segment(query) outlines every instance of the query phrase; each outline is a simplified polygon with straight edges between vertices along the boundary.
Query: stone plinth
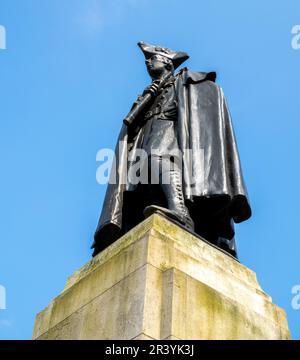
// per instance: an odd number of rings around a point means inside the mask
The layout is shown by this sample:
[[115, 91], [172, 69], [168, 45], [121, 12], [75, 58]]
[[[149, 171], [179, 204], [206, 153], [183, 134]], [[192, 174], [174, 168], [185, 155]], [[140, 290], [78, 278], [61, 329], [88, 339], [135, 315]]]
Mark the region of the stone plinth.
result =
[[62, 293], [51, 302], [49, 306], [37, 315], [33, 338], [38, 339], [201, 339], [289, 339], [290, 335], [285, 313], [282, 309], [272, 303], [272, 299], [259, 286], [255, 273], [225, 253], [188, 232], [172, 222], [159, 215], [153, 215], [133, 229], [98, 255], [70, 277]]

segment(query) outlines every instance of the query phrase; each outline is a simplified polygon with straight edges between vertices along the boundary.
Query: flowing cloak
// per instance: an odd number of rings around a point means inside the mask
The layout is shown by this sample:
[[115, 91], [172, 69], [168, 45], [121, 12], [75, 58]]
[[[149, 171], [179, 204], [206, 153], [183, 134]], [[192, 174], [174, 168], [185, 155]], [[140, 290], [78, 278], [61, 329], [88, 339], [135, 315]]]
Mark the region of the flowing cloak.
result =
[[[251, 210], [241, 168], [233, 126], [223, 90], [215, 83], [216, 73], [190, 72], [187, 68], [183, 68], [176, 76], [175, 86], [177, 95], [178, 107], [178, 143], [183, 156], [183, 190], [185, 199], [195, 223], [195, 230], [206, 222], [212, 221], [212, 227], [218, 223], [219, 235], [227, 239], [232, 239], [234, 235], [233, 222], [237, 223], [247, 220], [251, 215]], [[127, 126], [123, 125], [120, 132], [115, 150], [115, 156], [99, 222], [95, 234], [93, 247], [97, 247], [100, 251], [116, 240], [128, 230], [125, 223], [126, 212], [140, 211], [130, 199], [130, 207], [125, 206], [126, 194], [136, 192], [136, 187], [127, 183], [126, 178], [130, 166], [129, 153], [133, 158], [143, 139], [143, 127], [140, 128], [133, 142], [130, 139]]]

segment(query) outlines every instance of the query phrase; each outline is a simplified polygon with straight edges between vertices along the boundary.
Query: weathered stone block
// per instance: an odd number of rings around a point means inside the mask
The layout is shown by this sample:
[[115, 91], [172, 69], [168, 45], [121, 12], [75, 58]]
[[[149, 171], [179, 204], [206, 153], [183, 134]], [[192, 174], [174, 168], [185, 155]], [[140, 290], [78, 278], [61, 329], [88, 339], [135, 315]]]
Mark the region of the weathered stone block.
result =
[[37, 315], [33, 339], [195, 339], [290, 339], [285, 312], [272, 303], [272, 299], [260, 287], [254, 273], [230, 256], [161, 216], [153, 215], [133, 229], [102, 252], [69, 278], [63, 291], [47, 308]]

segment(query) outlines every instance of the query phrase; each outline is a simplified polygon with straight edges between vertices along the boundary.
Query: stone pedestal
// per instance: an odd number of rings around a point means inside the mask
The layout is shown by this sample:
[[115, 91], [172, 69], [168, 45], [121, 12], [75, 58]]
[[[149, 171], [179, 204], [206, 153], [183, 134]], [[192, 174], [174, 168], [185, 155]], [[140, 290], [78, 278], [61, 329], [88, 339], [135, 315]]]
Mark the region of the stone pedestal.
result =
[[230, 256], [161, 216], [153, 215], [110, 246], [69, 278], [63, 292], [51, 302], [49, 306], [37, 315], [33, 338], [38, 339], [208, 339], [290, 339], [285, 312], [272, 303], [272, 299], [260, 288], [254, 273]]

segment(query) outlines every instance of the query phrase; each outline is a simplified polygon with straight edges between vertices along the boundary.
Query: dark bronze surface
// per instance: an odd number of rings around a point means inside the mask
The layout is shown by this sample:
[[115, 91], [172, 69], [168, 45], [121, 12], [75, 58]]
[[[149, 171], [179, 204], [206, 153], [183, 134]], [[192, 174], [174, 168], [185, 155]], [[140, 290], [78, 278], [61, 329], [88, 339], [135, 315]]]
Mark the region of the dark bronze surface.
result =
[[[181, 69], [176, 75], [173, 71], [188, 58], [187, 54], [156, 46], [138, 43], [145, 56], [148, 73], [152, 79], [152, 83], [135, 102], [121, 129], [116, 148], [117, 183], [108, 186], [93, 245], [93, 257], [148, 216], [156, 212], [161, 213], [185, 226], [187, 230], [192, 231], [236, 257], [237, 255], [234, 233], [234, 224], [247, 220], [252, 214], [243, 177], [232, 123], [223, 91], [215, 82], [216, 73], [191, 72], [186, 68]], [[121, 181], [127, 168], [134, 164], [129, 160], [134, 159], [139, 149], [144, 149], [148, 155], [144, 164], [150, 173], [154, 166], [159, 169], [155, 183], [142, 183], [134, 184], [129, 181], [125, 184]], [[177, 149], [184, 157], [172, 156], [172, 169], [162, 166], [166, 161], [170, 161], [170, 154]], [[168, 176], [169, 182], [165, 185], [163, 176]], [[190, 155], [185, 149], [190, 149], [194, 155]], [[119, 141], [123, 144], [119, 150]], [[198, 156], [200, 148], [202, 156]]]

